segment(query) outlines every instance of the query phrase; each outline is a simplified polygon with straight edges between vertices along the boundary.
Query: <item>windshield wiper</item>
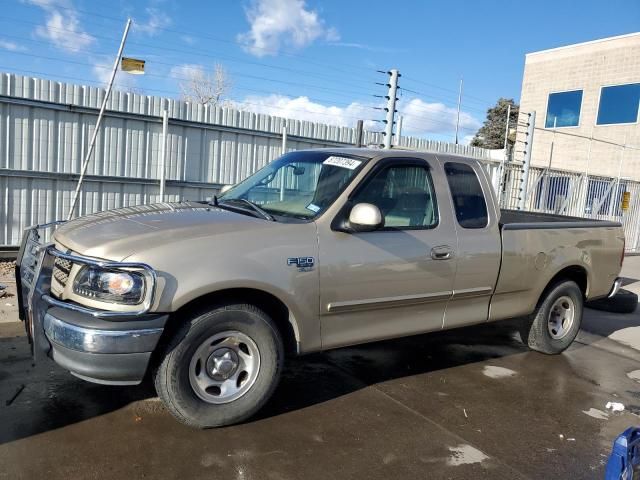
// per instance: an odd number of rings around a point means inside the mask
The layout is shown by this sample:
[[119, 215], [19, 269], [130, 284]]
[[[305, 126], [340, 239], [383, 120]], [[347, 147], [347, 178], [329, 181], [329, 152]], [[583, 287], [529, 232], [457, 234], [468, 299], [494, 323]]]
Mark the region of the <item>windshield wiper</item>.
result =
[[222, 202], [217, 202], [217, 205], [234, 202], [241, 202], [247, 205], [254, 211], [264, 218], [270, 221], [277, 221], [274, 217], [256, 204], [246, 199], [240, 198], [234, 198], [236, 199], [222, 200]]

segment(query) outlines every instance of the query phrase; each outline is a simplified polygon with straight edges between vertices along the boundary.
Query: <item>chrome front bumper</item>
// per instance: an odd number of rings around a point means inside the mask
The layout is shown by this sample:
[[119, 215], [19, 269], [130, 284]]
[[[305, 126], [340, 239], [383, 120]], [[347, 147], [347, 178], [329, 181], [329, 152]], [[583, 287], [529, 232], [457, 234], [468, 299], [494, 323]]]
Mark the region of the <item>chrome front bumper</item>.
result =
[[[26, 229], [16, 264], [16, 279], [18, 290], [19, 316], [24, 322], [34, 358], [48, 357], [77, 376], [93, 382], [112, 384], [136, 384], [142, 381], [150, 359], [163, 331], [168, 315], [148, 313], [152, 304], [156, 281], [155, 271], [147, 264], [113, 262], [60, 252], [52, 244], [43, 242], [44, 234], [42, 230], [57, 226], [60, 222]], [[144, 270], [151, 280], [151, 295], [137, 312], [117, 312], [93, 309], [52, 298], [50, 290], [53, 263], [56, 257], [61, 257], [76, 263], [94, 265], [106, 268], [132, 268]]]
[[155, 347], [164, 328], [150, 328], [115, 330], [95, 328], [89, 328], [69, 323], [47, 312], [44, 317], [44, 332], [50, 342], [79, 352], [113, 354], [151, 352]]

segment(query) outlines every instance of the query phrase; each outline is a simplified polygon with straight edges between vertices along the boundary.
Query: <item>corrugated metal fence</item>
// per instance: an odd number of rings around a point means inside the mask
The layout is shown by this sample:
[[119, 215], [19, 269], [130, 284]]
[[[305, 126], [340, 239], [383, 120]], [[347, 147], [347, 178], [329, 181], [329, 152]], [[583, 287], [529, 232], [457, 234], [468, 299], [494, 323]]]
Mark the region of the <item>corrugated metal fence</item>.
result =
[[[283, 127], [287, 132], [287, 150], [353, 145], [356, 140], [356, 129], [235, 110], [231, 108], [210, 108], [171, 99], [114, 91], [108, 103], [107, 111], [82, 191], [77, 212], [81, 215], [118, 207], [159, 202], [159, 162], [162, 137], [162, 110], [167, 109], [169, 118], [166, 171], [166, 201], [202, 199], [212, 195], [221, 185], [236, 183], [281, 154]], [[82, 163], [104, 93], [104, 89], [0, 73], [0, 245], [17, 245], [24, 227], [66, 217]], [[423, 150], [459, 153], [478, 158], [488, 158], [488, 151], [477, 148], [403, 136], [402, 146]], [[377, 145], [383, 142], [380, 133], [364, 131], [364, 145]]]

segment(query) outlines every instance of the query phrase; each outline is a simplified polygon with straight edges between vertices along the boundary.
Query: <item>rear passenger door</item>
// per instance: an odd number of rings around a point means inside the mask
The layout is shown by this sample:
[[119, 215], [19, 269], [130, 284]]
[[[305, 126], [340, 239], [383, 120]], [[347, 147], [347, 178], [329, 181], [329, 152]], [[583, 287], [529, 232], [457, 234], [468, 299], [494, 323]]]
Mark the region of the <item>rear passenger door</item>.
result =
[[458, 249], [456, 257], [456, 276], [454, 281], [453, 294], [445, 312], [444, 327], [449, 328], [483, 322], [488, 319], [490, 300], [497, 281], [501, 257], [501, 242], [494, 198], [485, 173], [479, 163], [462, 161], [450, 156], [438, 156], [444, 170], [452, 201], [458, 242]]

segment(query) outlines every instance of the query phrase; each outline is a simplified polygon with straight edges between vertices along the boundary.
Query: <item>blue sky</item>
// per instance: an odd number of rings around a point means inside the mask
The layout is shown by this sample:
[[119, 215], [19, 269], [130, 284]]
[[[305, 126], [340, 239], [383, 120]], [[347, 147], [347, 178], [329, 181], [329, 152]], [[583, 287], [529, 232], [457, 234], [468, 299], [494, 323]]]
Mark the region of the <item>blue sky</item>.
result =
[[525, 53], [640, 30], [640, 2], [636, 0], [541, 0], [531, 1], [499, 0], [446, 2], [442, 1], [229, 0], [187, 1], [167, 0], [0, 0], [0, 71], [36, 76], [83, 84], [104, 85], [128, 15], [135, 21], [124, 54], [147, 60], [147, 76], [118, 75], [117, 87], [150, 95], [182, 97], [192, 76], [213, 76], [215, 63], [221, 65], [231, 86], [226, 98], [244, 109], [329, 123], [352, 125], [361, 117], [369, 129], [382, 130], [380, 100], [372, 95], [384, 95], [386, 76], [375, 71], [399, 68], [403, 90], [398, 108], [405, 118], [403, 133], [450, 141], [454, 135], [456, 97], [459, 79], [465, 78], [460, 133], [467, 141], [483, 121], [485, 110], [501, 96], [518, 99]]

